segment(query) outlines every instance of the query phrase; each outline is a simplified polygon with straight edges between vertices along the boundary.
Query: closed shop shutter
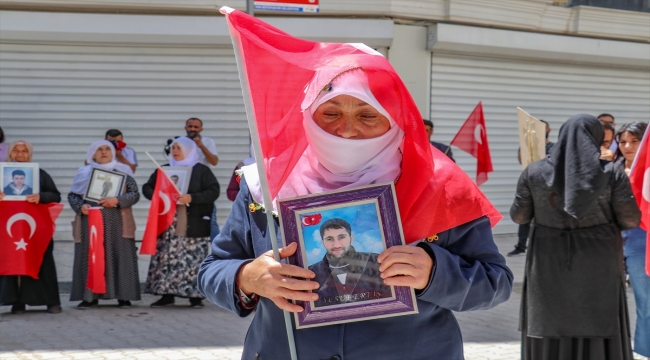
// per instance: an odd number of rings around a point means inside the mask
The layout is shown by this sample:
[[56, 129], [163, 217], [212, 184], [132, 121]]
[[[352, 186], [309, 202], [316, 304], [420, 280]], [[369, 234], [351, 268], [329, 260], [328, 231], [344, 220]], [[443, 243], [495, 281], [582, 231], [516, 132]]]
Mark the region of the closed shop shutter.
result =
[[[55, 239], [71, 239], [70, 224], [74, 214], [67, 203], [67, 195], [76, 169], [83, 164], [88, 146], [94, 140], [103, 138], [106, 129], [117, 128], [123, 132], [128, 145], [136, 150], [139, 164], [136, 174], [136, 180], [140, 188], [156, 167], [144, 153], [149, 151], [160, 164], [167, 162], [162, 152], [167, 139], [184, 134], [184, 121], [190, 117], [200, 117], [204, 123], [203, 135], [215, 139], [219, 153], [219, 165], [213, 169], [221, 185], [221, 194], [218, 201], [219, 224], [223, 224], [232, 203], [226, 199], [226, 191], [232, 172], [237, 163], [248, 156], [249, 146], [248, 131], [235, 59], [232, 48], [151, 46], [108, 46], [1, 43], [0, 48], [0, 121], [9, 141], [22, 138], [34, 143], [34, 161], [50, 174], [61, 192], [66, 208], [57, 223], [58, 229]], [[136, 237], [141, 240], [150, 202], [143, 197], [133, 209], [138, 229]]]
[[[596, 115], [605, 112], [615, 114], [617, 125], [635, 121], [648, 121], [650, 117], [650, 73], [645, 69], [635, 69], [498, 58], [474, 57], [434, 52], [432, 57], [431, 100], [431, 118], [435, 124], [434, 140], [448, 144], [479, 101], [483, 104], [494, 170], [489, 179], [481, 188], [503, 215], [505, 219], [495, 228], [495, 233], [516, 233], [516, 225], [510, 220], [509, 209], [513, 201], [517, 182], [522, 170], [517, 160], [518, 140], [516, 107], [521, 107], [535, 117], [549, 121], [552, 129], [551, 141], [555, 141], [560, 127], [570, 116], [581, 113]], [[474, 179], [476, 167], [475, 159], [454, 146], [453, 151], [458, 164]]]

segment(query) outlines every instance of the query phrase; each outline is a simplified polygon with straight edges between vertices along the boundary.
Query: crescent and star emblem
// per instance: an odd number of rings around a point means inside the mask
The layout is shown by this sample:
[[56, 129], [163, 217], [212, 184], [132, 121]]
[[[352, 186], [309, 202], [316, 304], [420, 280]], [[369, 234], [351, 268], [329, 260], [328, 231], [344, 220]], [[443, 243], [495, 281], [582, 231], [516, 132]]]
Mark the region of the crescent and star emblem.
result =
[[[14, 223], [18, 221], [23, 220], [27, 222], [30, 227], [30, 235], [28, 239], [32, 238], [35, 232], [36, 228], [36, 223], [33, 217], [25, 213], [18, 213], [9, 218], [6, 229], [10, 237], [13, 237], [11, 229]], [[23, 238], [19, 241], [13, 243], [17, 246], [15, 250], [22, 250], [26, 251], [26, 248], [28, 244]]]
[[168, 195], [161, 191], [159, 191], [159, 195], [162, 201], [163, 201], [164, 207], [163, 211], [158, 214], [160, 215], [164, 215], [168, 213], [171, 207], [171, 203], [170, 199]]
[[482, 124], [478, 124], [475, 128], [474, 133], [475, 138], [478, 143], [482, 145], [482, 133], [486, 132], [485, 131], [484, 128]]

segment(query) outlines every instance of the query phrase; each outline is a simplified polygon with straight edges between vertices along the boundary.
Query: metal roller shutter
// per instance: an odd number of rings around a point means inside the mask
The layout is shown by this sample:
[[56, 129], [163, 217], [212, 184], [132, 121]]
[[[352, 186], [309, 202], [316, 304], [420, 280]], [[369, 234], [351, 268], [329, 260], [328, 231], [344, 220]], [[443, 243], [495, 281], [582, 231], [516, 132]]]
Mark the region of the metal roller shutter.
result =
[[[534, 116], [549, 121], [552, 129], [551, 141], [555, 141], [561, 124], [571, 116], [580, 113], [598, 114], [604, 112], [615, 114], [617, 125], [635, 121], [648, 121], [650, 117], [650, 73], [645, 69], [632, 69], [586, 65], [494, 58], [476, 57], [438, 53], [434, 52], [432, 57], [431, 98], [431, 118], [435, 124], [434, 140], [449, 143], [465, 120], [480, 100], [483, 104], [494, 170], [489, 176], [489, 180], [481, 188], [503, 215], [505, 219], [495, 228], [495, 233], [516, 233], [516, 226], [510, 219], [509, 213], [521, 167], [517, 161], [518, 140], [516, 107], [521, 107]], [[458, 148], [452, 148], [457, 162], [471, 177], [475, 178], [476, 161]]]
[[[184, 134], [184, 120], [192, 116], [199, 117], [205, 122], [203, 135], [214, 138], [218, 148], [220, 162], [214, 170], [222, 189], [218, 204], [219, 223], [223, 224], [231, 206], [225, 193], [233, 169], [240, 160], [248, 156], [248, 131], [235, 59], [231, 48], [140, 46], [110, 46], [1, 43], [0, 48], [0, 124], [6, 132], [8, 141], [23, 138], [34, 143], [34, 161], [51, 174], [63, 197], [66, 208], [58, 221], [58, 230], [55, 239], [71, 240], [70, 223], [74, 214], [67, 204], [67, 195], [76, 169], [83, 164], [88, 144], [103, 137], [108, 128], [118, 128], [123, 132], [127, 143], [136, 150], [139, 162], [136, 179], [140, 188], [156, 167], [143, 152], [148, 151], [161, 163], [165, 162], [162, 151], [167, 139]], [[134, 208], [139, 240], [144, 231], [149, 201], [143, 197]]]

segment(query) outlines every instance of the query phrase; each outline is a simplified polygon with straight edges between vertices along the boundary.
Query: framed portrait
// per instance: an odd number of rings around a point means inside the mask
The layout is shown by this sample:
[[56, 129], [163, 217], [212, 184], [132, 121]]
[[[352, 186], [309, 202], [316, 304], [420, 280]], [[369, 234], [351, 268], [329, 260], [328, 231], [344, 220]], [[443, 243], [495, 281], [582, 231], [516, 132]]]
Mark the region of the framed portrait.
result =
[[88, 186], [84, 198], [86, 200], [97, 202], [101, 200], [101, 198], [116, 197], [121, 194], [126, 180], [126, 175], [122, 173], [93, 168]]
[[414, 289], [408, 287], [386, 285], [380, 277], [378, 255], [389, 247], [405, 244], [395, 193], [394, 184], [388, 183], [286, 199], [278, 200], [278, 209], [282, 234], [285, 244], [296, 243], [298, 247], [295, 255], [288, 258], [288, 263], [311, 270], [316, 274], [318, 300], [309, 302], [294, 301], [304, 308], [303, 312], [294, 314], [297, 329], [418, 313]]
[[162, 168], [165, 173], [170, 177], [170, 179], [176, 186], [180, 191], [182, 195], [187, 194], [191, 177], [192, 167], [181, 167], [163, 166]]
[[5, 194], [5, 200], [26, 200], [26, 195], [39, 194], [40, 188], [39, 163], [0, 162], [0, 187]]

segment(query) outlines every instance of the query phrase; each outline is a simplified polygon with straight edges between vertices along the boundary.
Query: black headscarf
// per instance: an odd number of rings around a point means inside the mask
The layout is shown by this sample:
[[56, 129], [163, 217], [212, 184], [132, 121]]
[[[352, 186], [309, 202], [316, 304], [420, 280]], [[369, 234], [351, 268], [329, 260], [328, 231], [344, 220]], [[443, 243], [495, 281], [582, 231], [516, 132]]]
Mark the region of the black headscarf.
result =
[[589, 212], [590, 208], [595, 202], [599, 195], [608, 184], [610, 175], [605, 172], [603, 163], [600, 159], [600, 146], [604, 138], [604, 128], [598, 119], [591, 115], [579, 114], [570, 118], [562, 125], [557, 142], [550, 152], [550, 161], [553, 167], [553, 173], [545, 179], [547, 184], [558, 194], [564, 198], [564, 210], [570, 215], [577, 219], [581, 218]]

